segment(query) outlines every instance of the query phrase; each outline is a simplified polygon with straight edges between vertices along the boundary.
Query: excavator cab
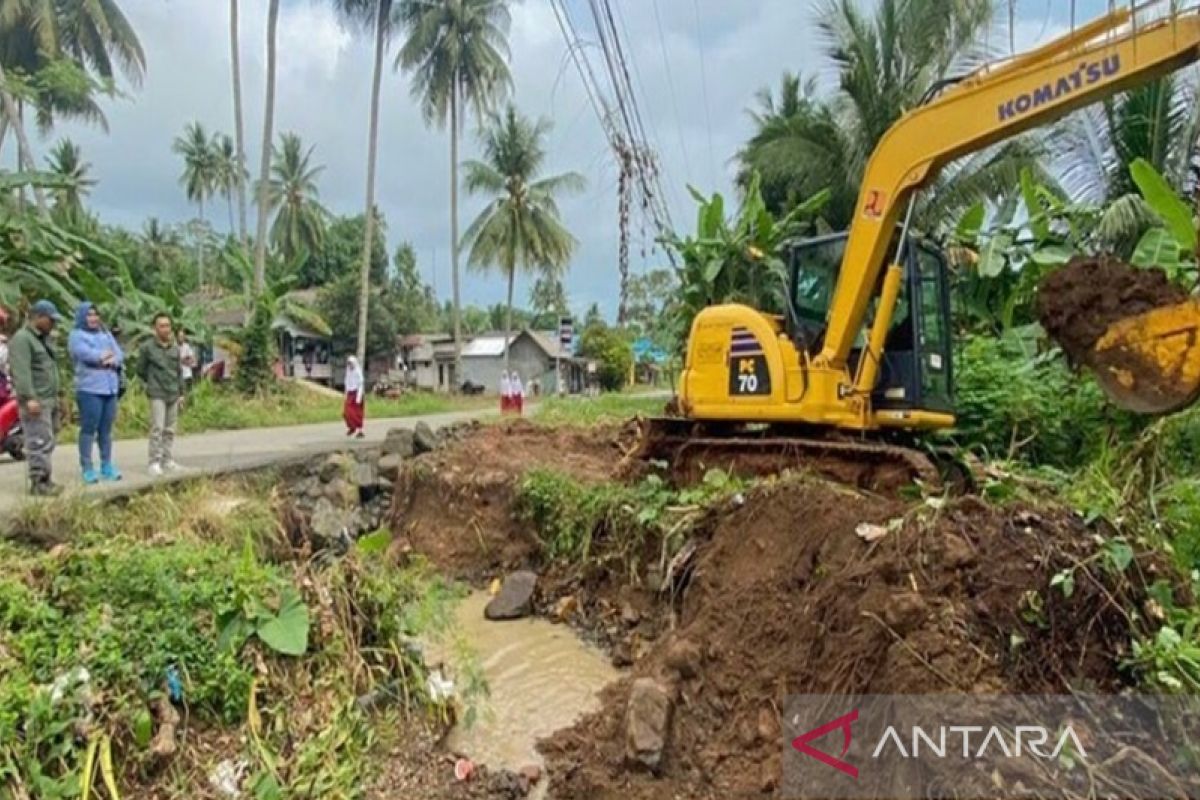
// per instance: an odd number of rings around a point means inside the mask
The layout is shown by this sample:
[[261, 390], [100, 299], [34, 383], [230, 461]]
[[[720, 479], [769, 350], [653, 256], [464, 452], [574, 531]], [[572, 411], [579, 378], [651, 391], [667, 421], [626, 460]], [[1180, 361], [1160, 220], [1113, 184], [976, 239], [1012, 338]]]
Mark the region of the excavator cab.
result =
[[[881, 369], [871, 398], [874, 408], [894, 410], [919, 409], [949, 413], [953, 408], [953, 368], [949, 282], [944, 256], [936, 246], [925, 240], [910, 236], [900, 259], [904, 269], [904, 279], [883, 350]], [[839, 233], [802, 241], [793, 247], [790, 254], [788, 332], [797, 348], [812, 356], [821, 351], [831, 299], [846, 246], [847, 233]], [[866, 325], [849, 357], [851, 373], [856, 373], [865, 349]], [[872, 318], [878, 299], [872, 302]]]

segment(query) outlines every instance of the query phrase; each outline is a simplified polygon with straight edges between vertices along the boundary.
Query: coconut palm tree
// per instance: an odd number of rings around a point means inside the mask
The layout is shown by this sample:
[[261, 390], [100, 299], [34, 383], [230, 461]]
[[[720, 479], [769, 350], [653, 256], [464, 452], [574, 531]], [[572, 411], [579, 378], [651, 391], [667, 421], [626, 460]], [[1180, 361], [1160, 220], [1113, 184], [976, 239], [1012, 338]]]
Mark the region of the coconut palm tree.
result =
[[[848, 225], [867, 161], [887, 129], [907, 111], [918, 106], [940, 79], [967, 69], [984, 59], [980, 44], [992, 14], [991, 0], [880, 0], [870, 14], [858, 0], [824, 0], [817, 8], [818, 27], [824, 36], [826, 56], [837, 75], [837, 91], [825, 98], [817, 96], [814, 86], [795, 76], [785, 76], [779, 99], [760, 92], [760, 107], [752, 113], [758, 130], [739, 154], [743, 187], [756, 170], [763, 176], [768, 203], [782, 212], [812, 193], [810, 189], [830, 188], [833, 197], [822, 216], [835, 228]], [[946, 170], [931, 189], [921, 194], [916, 221], [930, 231], [957, 219], [961, 211], [981, 200], [996, 200], [1017, 185], [1021, 169], [1032, 166], [1040, 176], [1045, 172], [1035, 166], [1040, 151], [1035, 140], [1019, 139], [975, 155]]]
[[426, 121], [450, 129], [451, 248], [455, 375], [461, 376], [461, 307], [459, 263], [458, 206], [458, 142], [467, 106], [482, 118], [511, 87], [511, 75], [507, 64], [508, 56], [507, 34], [511, 21], [507, 0], [399, 0], [399, 17], [408, 33], [395, 64], [412, 75], [412, 93], [421, 100]]
[[266, 89], [261, 158], [256, 197], [258, 216], [256, 230], [256, 245], [254, 265], [254, 291], [259, 294], [265, 288], [266, 272], [266, 246], [268, 217], [270, 209], [268, 196], [272, 148], [274, 117], [279, 0], [268, 0]]
[[569, 262], [577, 242], [561, 222], [555, 196], [562, 192], [583, 190], [584, 177], [573, 172], [541, 178], [545, 157], [543, 140], [551, 125], [547, 120], [533, 121], [520, 115], [511, 104], [503, 114], [493, 114], [479, 137], [484, 159], [464, 163], [466, 190], [489, 196], [489, 202], [464, 234], [464, 244], [469, 248], [468, 265], [475, 269], [497, 269], [507, 278], [507, 304], [505, 320], [505, 370], [509, 363], [509, 340], [511, 336], [514, 282], [517, 270], [540, 271], [544, 274], [557, 277]]
[[[231, 71], [235, 126], [235, 159], [236, 169], [235, 173], [239, 176], [248, 175], [246, 165], [240, 61], [239, 17], [239, 0], [230, 0]], [[245, 178], [239, 178], [236, 187], [238, 203], [238, 234], [243, 250], [247, 249], [247, 226]]]
[[365, 224], [360, 268], [359, 301], [356, 353], [362, 363], [366, 356], [367, 322], [369, 302], [369, 273], [375, 222], [374, 206], [379, 110], [383, 60], [396, 27], [395, 0], [334, 0], [335, 7], [342, 18], [355, 25], [370, 28], [374, 37], [374, 55], [369, 113], [366, 182]]
[[55, 147], [46, 159], [49, 171], [53, 174], [66, 179], [67, 184], [54, 190], [54, 210], [59, 219], [71, 221], [80, 219], [83, 213], [83, 199], [97, 182], [88, 175], [92, 165], [84, 160], [78, 146], [68, 139], [63, 139]]
[[272, 244], [289, 264], [303, 251], [314, 253], [323, 243], [327, 213], [318, 200], [317, 178], [325, 166], [310, 164], [314, 146], [305, 150], [301, 140], [295, 133], [283, 133], [280, 138], [280, 146], [274, 153], [268, 197], [272, 209], [278, 209], [270, 233]]
[[232, 237], [236, 232], [233, 199], [235, 194], [244, 194], [244, 186], [249, 176], [238, 154], [234, 140], [226, 134], [215, 134], [211, 143], [212, 154], [214, 161], [214, 187], [226, 199], [229, 213], [229, 232]]
[[[188, 200], [197, 204], [201, 223], [205, 222], [205, 201], [213, 195], [216, 188], [217, 169], [212, 143], [202, 124], [198, 122], [193, 122], [185, 127], [184, 133], [174, 140], [173, 151], [184, 159], [184, 168], [180, 176], [180, 182], [183, 186]], [[204, 236], [197, 238], [197, 260], [201, 284], [203, 287], [204, 263]]]

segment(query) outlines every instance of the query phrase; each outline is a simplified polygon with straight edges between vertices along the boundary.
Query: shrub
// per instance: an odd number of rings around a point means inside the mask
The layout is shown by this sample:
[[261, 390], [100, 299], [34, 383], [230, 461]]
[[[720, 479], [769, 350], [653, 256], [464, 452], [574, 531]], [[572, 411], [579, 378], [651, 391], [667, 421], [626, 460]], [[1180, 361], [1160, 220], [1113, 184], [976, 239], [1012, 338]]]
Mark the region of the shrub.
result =
[[1108, 404], [1097, 384], [1084, 374], [1072, 373], [1055, 352], [1029, 356], [1016, 338], [968, 337], [957, 363], [956, 388], [957, 427], [954, 436], [960, 444], [983, 451], [991, 457], [1014, 457], [1034, 464], [1070, 468], [1081, 466], [1094, 456], [1111, 434], [1130, 439], [1143, 424], [1135, 417]]
[[597, 376], [601, 387], [606, 390], [613, 391], [621, 389], [628, 381], [634, 362], [632, 347], [622, 332], [601, 322], [597, 322], [586, 327], [581, 336], [579, 350], [581, 356], [595, 360], [597, 364]]

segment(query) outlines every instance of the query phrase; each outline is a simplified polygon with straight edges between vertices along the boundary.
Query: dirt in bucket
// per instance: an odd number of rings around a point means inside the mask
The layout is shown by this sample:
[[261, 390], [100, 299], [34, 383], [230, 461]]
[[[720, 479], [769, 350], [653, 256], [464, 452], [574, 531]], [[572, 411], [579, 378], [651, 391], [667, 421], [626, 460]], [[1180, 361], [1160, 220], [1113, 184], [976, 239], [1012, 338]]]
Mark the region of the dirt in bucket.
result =
[[1065, 266], [1044, 278], [1039, 286], [1036, 307], [1037, 317], [1047, 332], [1063, 349], [1072, 363], [1094, 365], [1092, 348], [1114, 322], [1162, 307], [1186, 301], [1188, 294], [1184, 288], [1170, 281], [1166, 273], [1160, 269], [1135, 267], [1113, 258], [1076, 257]]

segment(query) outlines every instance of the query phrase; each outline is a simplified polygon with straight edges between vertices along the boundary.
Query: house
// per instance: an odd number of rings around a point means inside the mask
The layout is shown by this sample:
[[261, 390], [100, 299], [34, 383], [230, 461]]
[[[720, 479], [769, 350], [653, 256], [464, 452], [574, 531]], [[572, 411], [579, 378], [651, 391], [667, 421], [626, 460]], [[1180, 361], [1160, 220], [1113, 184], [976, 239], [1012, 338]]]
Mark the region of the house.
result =
[[[334, 380], [331, 338], [323, 333], [312, 329], [302, 321], [293, 318], [284, 311], [277, 315], [272, 324], [280, 356], [276, 364], [276, 375], [292, 378], [301, 378], [328, 385]], [[209, 309], [205, 316], [206, 323], [215, 331], [235, 331], [244, 327], [247, 313], [242, 298], [234, 295], [208, 296], [197, 293], [186, 298], [190, 302], [204, 302]], [[228, 336], [218, 333], [210, 348], [204, 348], [201, 359], [203, 365], [222, 365], [218, 372], [225, 377], [232, 376], [236, 363], [236, 350]], [[315, 300], [315, 290], [299, 290], [288, 293], [287, 299], [296, 304], [311, 305]]]
[[[567, 393], [581, 393], [586, 387], [589, 361], [577, 357], [560, 345], [556, 334], [523, 330], [509, 338], [509, 369], [519, 374], [527, 393], [531, 395], [560, 392]], [[483, 386], [486, 393], [493, 394], [499, 391], [500, 377], [505, 368], [505, 335], [501, 333], [490, 333], [477, 336], [462, 347], [463, 379]]]
[[397, 336], [396, 369], [400, 370], [404, 381], [409, 387], [448, 393], [455, 386], [454, 373], [455, 348], [452, 335], [441, 333], [423, 333]]

